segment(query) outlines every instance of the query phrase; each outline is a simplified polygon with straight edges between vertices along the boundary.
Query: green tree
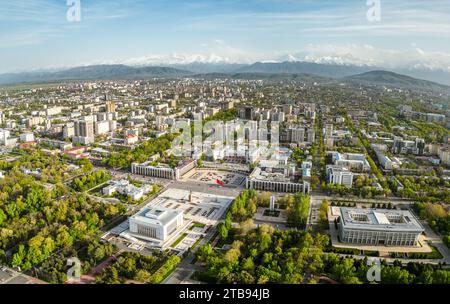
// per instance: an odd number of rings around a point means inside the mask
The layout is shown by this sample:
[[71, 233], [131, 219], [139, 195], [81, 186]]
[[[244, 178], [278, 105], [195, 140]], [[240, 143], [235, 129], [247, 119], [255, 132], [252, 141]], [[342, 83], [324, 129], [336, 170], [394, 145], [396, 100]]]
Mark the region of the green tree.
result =
[[356, 268], [354, 265], [354, 260], [350, 258], [346, 258], [341, 261], [341, 262], [336, 264], [332, 266], [331, 271], [332, 276], [339, 282], [346, 284], [356, 284], [360, 283], [357, 277], [356, 276]]
[[224, 223], [221, 223], [217, 226], [219, 234], [220, 235], [222, 239], [227, 239], [228, 235], [228, 229]]
[[410, 274], [408, 271], [397, 266], [393, 267], [388, 267], [384, 266], [382, 269], [381, 274], [382, 283], [389, 284], [408, 284], [412, 283], [414, 279], [414, 275]]

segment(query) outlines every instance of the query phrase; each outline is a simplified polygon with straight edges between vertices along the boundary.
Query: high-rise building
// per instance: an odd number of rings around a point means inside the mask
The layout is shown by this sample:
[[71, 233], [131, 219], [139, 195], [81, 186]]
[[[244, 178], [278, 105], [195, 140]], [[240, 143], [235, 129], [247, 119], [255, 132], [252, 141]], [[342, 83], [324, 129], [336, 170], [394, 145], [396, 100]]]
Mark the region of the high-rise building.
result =
[[0, 129], [0, 145], [7, 145], [9, 136], [10, 136], [10, 131], [6, 130], [4, 130]]
[[94, 134], [94, 125], [93, 121], [87, 120], [79, 120], [81, 121], [76, 121], [74, 125], [75, 132], [74, 141], [75, 142], [83, 144], [89, 144], [94, 142], [95, 141]]
[[64, 139], [71, 138], [75, 135], [75, 130], [74, 123], [68, 123], [63, 129], [63, 137]]
[[254, 118], [255, 112], [253, 107], [247, 107], [240, 109], [239, 114], [239, 115], [241, 119], [252, 120]]
[[106, 112], [110, 113], [114, 113], [116, 111], [116, 107], [115, 102], [111, 101], [107, 101], [105, 105], [106, 107]]
[[291, 128], [293, 129], [288, 129], [288, 141], [294, 143], [303, 143], [305, 140], [305, 128]]
[[326, 124], [325, 127], [325, 138], [330, 138], [332, 136], [333, 132], [333, 124]]
[[292, 105], [288, 104], [284, 104], [283, 107], [283, 111], [286, 115], [290, 115], [291, 114], [293, 109]]
[[314, 143], [315, 141], [315, 133], [313, 128], [310, 128], [307, 133], [307, 142], [310, 143]]

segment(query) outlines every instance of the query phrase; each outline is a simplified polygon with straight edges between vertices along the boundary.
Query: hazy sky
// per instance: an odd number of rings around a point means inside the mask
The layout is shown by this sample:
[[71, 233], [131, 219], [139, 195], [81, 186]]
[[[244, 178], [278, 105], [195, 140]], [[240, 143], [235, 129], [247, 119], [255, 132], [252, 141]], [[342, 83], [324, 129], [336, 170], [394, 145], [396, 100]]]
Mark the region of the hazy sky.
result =
[[377, 22], [368, 22], [366, 14], [369, 7], [365, 0], [150, 0], [81, 0], [81, 22], [68, 22], [66, 15], [68, 9], [67, 0], [0, 0], [0, 72], [17, 71], [40, 68], [52, 68], [99, 63], [129, 63], [205, 61], [247, 62], [288, 59], [287, 54], [292, 54], [295, 59], [319, 62], [330, 62], [395, 66], [416, 66], [450, 70], [450, 0], [381, 0], [381, 20]]

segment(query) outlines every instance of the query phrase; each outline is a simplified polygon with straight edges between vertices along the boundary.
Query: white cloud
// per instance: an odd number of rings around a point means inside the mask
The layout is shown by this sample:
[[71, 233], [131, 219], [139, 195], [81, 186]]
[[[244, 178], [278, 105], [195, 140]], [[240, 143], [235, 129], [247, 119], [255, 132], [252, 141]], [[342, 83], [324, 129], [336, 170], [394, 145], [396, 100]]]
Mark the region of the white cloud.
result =
[[331, 44], [327, 45], [309, 44], [302, 50], [292, 54], [298, 61], [305, 61], [319, 63], [327, 63], [364, 66], [364, 65], [378, 67], [397, 69], [423, 69], [437, 71], [443, 71], [450, 72], [450, 54], [442, 52], [427, 52], [421, 49], [416, 46], [405, 50], [396, 50], [382, 49], [369, 45], [358, 45], [354, 44], [342, 45], [335, 45]]

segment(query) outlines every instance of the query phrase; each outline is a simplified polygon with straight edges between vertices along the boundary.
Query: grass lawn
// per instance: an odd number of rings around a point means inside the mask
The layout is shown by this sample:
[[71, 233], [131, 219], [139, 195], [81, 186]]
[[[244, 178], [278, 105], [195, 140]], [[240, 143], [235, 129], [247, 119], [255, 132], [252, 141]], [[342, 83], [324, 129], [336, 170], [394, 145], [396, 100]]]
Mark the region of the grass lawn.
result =
[[193, 230], [195, 228], [203, 228], [207, 225], [200, 223], [194, 223], [189, 229], [189, 230]]
[[187, 235], [187, 233], [183, 233], [170, 247], [176, 247]]
[[441, 253], [437, 250], [437, 248], [430, 243], [428, 243], [430, 247], [432, 250], [432, 252], [424, 253], [400, 253], [394, 252], [390, 253], [390, 256], [394, 258], [398, 258], [419, 259], [442, 259], [443, 257]]
[[201, 242], [202, 238], [200, 238], [191, 246], [191, 250], [195, 249], [197, 245]]

